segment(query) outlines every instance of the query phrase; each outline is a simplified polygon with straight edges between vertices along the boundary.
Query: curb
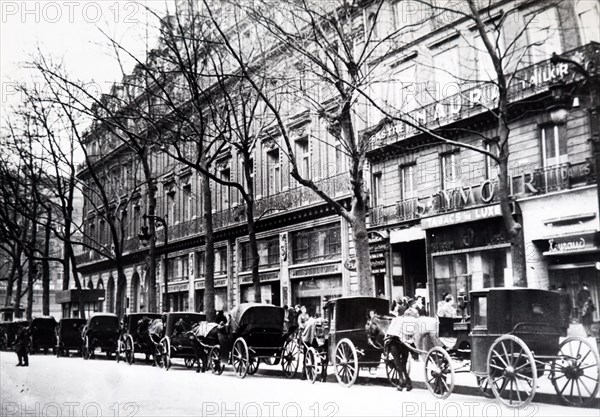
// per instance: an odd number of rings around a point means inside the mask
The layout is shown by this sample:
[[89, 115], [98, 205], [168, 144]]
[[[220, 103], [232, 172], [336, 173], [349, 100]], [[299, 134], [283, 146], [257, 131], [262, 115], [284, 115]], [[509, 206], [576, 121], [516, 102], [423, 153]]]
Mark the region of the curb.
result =
[[[367, 377], [359, 375], [356, 384], [362, 385], [379, 386], [383, 386], [393, 390], [393, 388], [387, 378], [379, 377]], [[556, 394], [542, 393], [536, 393], [533, 402], [553, 405], [565, 406]], [[449, 398], [450, 399], [453, 394], [457, 394], [483, 397], [478, 387], [465, 385], [455, 385], [453, 392]], [[282, 371], [278, 371], [273, 369], [258, 369], [257, 374], [268, 376], [282, 377]], [[413, 388], [427, 390], [425, 383], [423, 381], [413, 380]], [[600, 398], [595, 398], [597, 399], [585, 408], [600, 409]], [[328, 374], [326, 383], [338, 383], [335, 375]], [[315, 385], [321, 382], [316, 381]], [[299, 379], [297, 375], [294, 379]], [[576, 407], [570, 407], [576, 410]], [[493, 397], [491, 400], [494, 401]]]

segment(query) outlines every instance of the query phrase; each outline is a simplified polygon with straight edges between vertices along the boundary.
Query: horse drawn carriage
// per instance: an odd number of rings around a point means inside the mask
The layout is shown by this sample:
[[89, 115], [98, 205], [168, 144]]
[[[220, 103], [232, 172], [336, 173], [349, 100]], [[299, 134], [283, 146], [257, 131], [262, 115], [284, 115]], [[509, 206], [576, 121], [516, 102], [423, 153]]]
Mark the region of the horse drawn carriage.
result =
[[[567, 405], [586, 406], [598, 395], [600, 376], [600, 361], [597, 350], [587, 340], [577, 337], [565, 338], [569, 320], [560, 311], [560, 294], [551, 291], [523, 288], [493, 288], [471, 292], [470, 309], [472, 315], [471, 320], [451, 319], [440, 319], [438, 329], [430, 335], [437, 338], [436, 345], [427, 351], [407, 345], [410, 350], [425, 357], [425, 382], [430, 392], [438, 398], [446, 398], [453, 392], [456, 373], [469, 372], [475, 375], [483, 394], [495, 398], [510, 408], [525, 407], [532, 401], [537, 391], [540, 377], [546, 374], [561, 401]], [[422, 333], [430, 332], [417, 322], [416, 330]]]
[[[375, 369], [381, 364], [383, 349], [371, 343], [365, 333], [365, 327], [373, 315], [385, 315], [389, 313], [389, 301], [381, 298], [360, 296], [362, 297], [343, 297], [328, 301], [324, 308], [325, 320], [315, 320], [310, 322], [303, 335], [304, 367], [307, 379], [314, 383], [319, 375], [325, 378], [329, 364], [333, 365], [338, 382], [347, 387], [353, 385], [357, 380], [360, 368]], [[392, 381], [392, 373], [389, 368], [391, 364], [386, 361], [388, 377]], [[313, 338], [311, 327], [315, 327]]]
[[86, 324], [86, 320], [82, 318], [64, 318], [59, 321], [56, 330], [56, 340], [57, 338], [56, 353], [57, 357], [64, 356], [69, 356], [69, 350], [76, 350], [80, 355], [82, 348], [82, 330]]
[[255, 374], [258, 369], [260, 360], [274, 365], [279, 360], [285, 376], [292, 379], [296, 374], [299, 362], [299, 346], [296, 340], [284, 331], [284, 309], [273, 305], [250, 303], [242, 303], [231, 311], [227, 324], [218, 330], [218, 345], [211, 347], [209, 354], [209, 363], [213, 373], [222, 374], [225, 364], [231, 364], [236, 374], [241, 378]]
[[201, 313], [177, 312], [172, 313], [167, 313], [165, 323], [164, 335], [160, 342], [159, 350], [161, 354], [162, 364], [166, 370], [169, 370], [172, 364], [172, 359], [177, 358], [183, 358], [186, 368], [192, 368], [195, 362], [198, 361], [198, 349], [189, 333], [196, 324], [206, 321], [206, 315]]
[[30, 329], [30, 353], [34, 353], [41, 349], [47, 354], [49, 349], [56, 349], [56, 329], [57, 323], [53, 316], [46, 316], [44, 317], [36, 317], [31, 320]]
[[133, 313], [124, 316], [116, 354], [117, 363], [122, 359], [131, 365], [135, 362], [135, 353], [145, 354], [147, 361], [152, 354], [156, 363], [163, 364], [156, 358], [160, 352], [158, 348], [160, 340], [154, 340], [150, 333], [149, 328], [153, 321], [161, 319], [161, 314], [155, 313]]
[[110, 358], [112, 354], [116, 352], [119, 335], [120, 326], [118, 318], [115, 314], [105, 313], [94, 313], [88, 320], [86, 325], [83, 330], [82, 335], [83, 342], [82, 351], [84, 359], [89, 359], [94, 358], [95, 350], [99, 348]]
[[3, 351], [7, 350], [14, 349], [16, 341], [17, 334], [20, 327], [27, 327], [29, 323], [25, 320], [18, 320], [14, 321], [0, 322], [0, 350]]

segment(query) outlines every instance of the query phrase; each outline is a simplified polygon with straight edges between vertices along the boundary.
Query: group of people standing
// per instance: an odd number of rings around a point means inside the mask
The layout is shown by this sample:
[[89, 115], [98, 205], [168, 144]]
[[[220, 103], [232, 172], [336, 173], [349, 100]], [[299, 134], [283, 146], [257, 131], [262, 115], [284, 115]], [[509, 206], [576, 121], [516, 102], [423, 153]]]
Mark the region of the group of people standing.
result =
[[398, 317], [407, 316], [413, 317], [426, 316], [427, 312], [425, 308], [425, 299], [421, 296], [417, 296], [416, 298], [402, 297], [403, 298], [398, 297], [397, 299], [392, 302], [391, 311], [389, 312], [393, 315]]
[[291, 333], [295, 332], [299, 328], [301, 332], [306, 326], [306, 324], [311, 317], [307, 314], [307, 307], [299, 305], [299, 304], [293, 307], [284, 306], [285, 313], [284, 320], [284, 331]]

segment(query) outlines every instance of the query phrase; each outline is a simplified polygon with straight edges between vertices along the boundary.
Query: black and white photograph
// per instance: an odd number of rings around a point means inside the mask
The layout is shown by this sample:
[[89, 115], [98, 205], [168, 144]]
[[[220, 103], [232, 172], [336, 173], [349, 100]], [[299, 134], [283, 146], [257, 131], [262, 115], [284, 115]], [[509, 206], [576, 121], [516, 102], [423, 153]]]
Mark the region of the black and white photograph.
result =
[[0, 417], [275, 417], [393, 416], [397, 417], [600, 416], [600, 0], [0, 0]]

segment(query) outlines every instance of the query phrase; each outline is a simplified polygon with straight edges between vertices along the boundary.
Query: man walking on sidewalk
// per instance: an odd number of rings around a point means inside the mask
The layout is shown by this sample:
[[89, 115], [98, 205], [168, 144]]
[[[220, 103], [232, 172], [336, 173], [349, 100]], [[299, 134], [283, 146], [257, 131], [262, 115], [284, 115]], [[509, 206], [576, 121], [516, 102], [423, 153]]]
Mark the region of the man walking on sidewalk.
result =
[[28, 366], [28, 358], [29, 336], [29, 328], [26, 326], [19, 328], [17, 335], [16, 342], [16, 351], [18, 358], [18, 364], [15, 366]]

